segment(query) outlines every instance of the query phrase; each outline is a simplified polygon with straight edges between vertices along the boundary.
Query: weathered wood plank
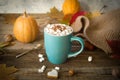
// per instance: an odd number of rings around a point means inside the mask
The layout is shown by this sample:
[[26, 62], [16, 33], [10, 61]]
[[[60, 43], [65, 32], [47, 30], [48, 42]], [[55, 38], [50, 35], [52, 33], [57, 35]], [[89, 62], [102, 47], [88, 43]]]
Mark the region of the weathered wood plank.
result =
[[[59, 76], [58, 80], [73, 80], [71, 79], [76, 80], [80, 79], [81, 80], [81, 79], [84, 80], [97, 80], [95, 79], [102, 80], [116, 80], [111, 74], [111, 70], [108, 71], [107, 69], [103, 69], [105, 70], [103, 71], [107, 73], [103, 73], [103, 72], [102, 69], [98, 68], [99, 69], [93, 69], [88, 72], [84, 72], [89, 70], [86, 70], [90, 68], [85, 68], [84, 70], [80, 69], [76, 71], [75, 75], [70, 77], [68, 73], [68, 71], [69, 69], [59, 71]], [[22, 69], [20, 70], [24, 70], [20, 72], [15, 74], [16, 75], [21, 75], [17, 77], [21, 80], [26, 80], [24, 79], [32, 80], [30, 78], [38, 80], [39, 79], [43, 79], [48, 80], [47, 75], [46, 75], [48, 71], [52, 70], [50, 69], [45, 70], [45, 72], [43, 73], [39, 73], [38, 74], [37, 69]], [[96, 72], [93, 71], [96, 70]], [[102, 72], [102, 73], [100, 72], [101, 70]]]
[[[61, 68], [59, 72], [59, 76], [58, 80], [76, 80], [80, 79], [85, 80], [115, 80], [111, 73], [113, 68], [117, 68], [116, 67], [120, 69], [120, 62], [118, 59], [117, 61], [108, 57], [104, 52], [93, 52], [85, 51], [81, 54], [75, 58], [68, 59], [64, 64], [56, 65], [54, 65], [49, 62], [48, 61], [45, 53], [43, 49], [41, 51], [37, 50], [27, 54], [28, 55], [23, 56], [20, 58], [16, 59], [15, 57], [17, 53], [15, 52], [11, 52], [1, 56], [0, 59], [0, 63], [6, 63], [8, 65], [14, 65], [20, 70], [13, 75], [15, 75], [17, 79], [22, 80], [39, 80], [43, 79], [48, 80], [47, 75], [46, 77], [47, 72], [54, 68], [56, 66], [62, 67]], [[40, 53], [42, 53], [44, 55], [45, 61], [42, 63], [41, 63], [37, 60], [39, 59], [37, 55]], [[38, 73], [38, 69], [41, 68], [42, 65], [46, 65], [47, 67], [44, 73]], [[76, 74], [73, 76], [72, 77], [68, 76], [68, 71], [71, 69], [75, 70]], [[93, 62], [89, 63], [87, 60], [87, 58], [90, 54], [91, 55], [94, 57]]]
[[[49, 80], [46, 75], [48, 71], [49, 71], [55, 67], [55, 66], [59, 66], [61, 68], [59, 72], [59, 76], [58, 80], [115, 80], [117, 79], [113, 77], [111, 73], [113, 68], [119, 68], [120, 70], [120, 60], [113, 59], [111, 58], [106, 54], [102, 51], [101, 50], [89, 51], [84, 50], [81, 54], [76, 57], [68, 59], [64, 64], [56, 65], [52, 64], [49, 62], [45, 53], [44, 47], [40, 51], [39, 49], [31, 52], [17, 59], [15, 57], [16, 55], [32, 48], [37, 44], [39, 43], [43, 43], [44, 42], [43, 37], [43, 32], [36, 41], [32, 43], [26, 44], [16, 41], [14, 42], [16, 43], [14, 46], [6, 47], [7, 53], [3, 55], [0, 55], [0, 63], [5, 63], [9, 66], [15, 65], [13, 66], [15, 66], [20, 70], [14, 74], [18, 80]], [[12, 25], [6, 24], [3, 26], [2, 27], [3, 23], [1, 21], [0, 24], [0, 41], [1, 41], [5, 40], [3, 38], [5, 34], [12, 33]], [[37, 20], [39, 24], [43, 24], [46, 19], [50, 20], [49, 19], [46, 15], [41, 15], [37, 14], [39, 15], [33, 15]], [[45, 59], [46, 60], [42, 63], [40, 63], [38, 59], [39, 59], [38, 56], [39, 53], [43, 54]], [[42, 65], [46, 65], [47, 67], [44, 73], [38, 73], [38, 69], [41, 68]], [[68, 76], [68, 71], [71, 69], [75, 70], [76, 74], [73, 76], [72, 77]], [[80, 47], [78, 44], [73, 44], [72, 51], [78, 50]], [[88, 61], [88, 56], [92, 56], [93, 58], [93, 60], [90, 64]]]

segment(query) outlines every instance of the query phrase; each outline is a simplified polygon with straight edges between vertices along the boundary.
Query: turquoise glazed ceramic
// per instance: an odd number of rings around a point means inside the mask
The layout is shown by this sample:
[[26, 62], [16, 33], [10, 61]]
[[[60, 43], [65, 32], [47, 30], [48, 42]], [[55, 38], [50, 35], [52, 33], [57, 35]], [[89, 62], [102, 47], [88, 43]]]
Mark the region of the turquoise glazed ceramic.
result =
[[[67, 59], [67, 58], [74, 57], [81, 53], [83, 51], [84, 47], [84, 42], [82, 38], [78, 37], [72, 36], [72, 34], [71, 34], [64, 36], [58, 36], [52, 35], [44, 31], [44, 41], [45, 49], [47, 56], [48, 59], [51, 63], [56, 64], [60, 64], [64, 63]], [[77, 52], [71, 52], [71, 45], [72, 47], [71, 42], [75, 40], [78, 41], [81, 45], [81, 49]]]

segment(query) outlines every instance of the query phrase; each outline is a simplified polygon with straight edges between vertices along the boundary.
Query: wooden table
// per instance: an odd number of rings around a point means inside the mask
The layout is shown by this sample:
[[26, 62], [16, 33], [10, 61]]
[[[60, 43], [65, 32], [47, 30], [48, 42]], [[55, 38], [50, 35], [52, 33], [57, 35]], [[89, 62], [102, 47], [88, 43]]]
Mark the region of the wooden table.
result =
[[[43, 49], [42, 50], [38, 50], [31, 52], [28, 54], [17, 59], [15, 57], [17, 52], [8, 53], [4, 55], [0, 56], [0, 63], [5, 63], [10, 66], [14, 65], [20, 70], [14, 74], [18, 80], [46, 80], [48, 79], [46, 73], [52, 69], [53, 69], [57, 66], [60, 67], [59, 74], [59, 80], [115, 80], [111, 73], [113, 68], [120, 67], [120, 61], [116, 60], [114, 60], [108, 57], [104, 52], [98, 51], [93, 51], [95, 52], [89, 51], [84, 51], [78, 56], [77, 57], [68, 59], [64, 64], [56, 65], [52, 64], [49, 62]], [[39, 53], [43, 54], [45, 59], [45, 61], [41, 63], [39, 61], [38, 55]], [[39, 69], [43, 66], [41, 65], [46, 65], [47, 68], [46, 69], [43, 73], [38, 73], [38, 69]], [[68, 72], [71, 68], [72, 69], [75, 71], [75, 75], [74, 76], [70, 76], [69, 77]], [[91, 56], [93, 57], [93, 61], [92, 62], [88, 62], [87, 58], [89, 57], [87, 56]]]
[[[41, 38], [37, 40], [33, 43], [27, 44], [23, 44], [19, 42], [16, 41], [16, 45], [18, 46], [7, 47], [5, 48], [8, 50], [6, 54], [2, 55], [0, 55], [0, 63], [5, 63], [9, 66], [15, 65], [14, 66], [20, 70], [13, 74], [15, 76], [17, 80], [50, 80], [47, 77], [47, 72], [53, 69], [57, 66], [60, 67], [59, 73], [59, 77], [58, 80], [117, 80], [116, 78], [112, 76], [112, 69], [115, 68], [119, 68], [120, 70], [120, 60], [113, 59], [111, 58], [106, 54], [102, 51], [98, 49], [94, 51], [90, 51], [84, 50], [81, 54], [76, 57], [68, 59], [64, 64], [56, 65], [50, 63], [47, 58], [45, 53], [44, 48], [40, 50], [36, 50], [29, 53], [17, 59], [15, 57], [17, 54], [30, 49], [34, 45], [39, 43], [39, 42], [43, 43], [43, 37], [41, 33]], [[41, 63], [39, 61], [38, 55], [39, 53], [44, 55], [45, 61]], [[43, 73], [39, 73], [38, 70], [44, 65], [46, 65], [47, 68], [46, 69]], [[7, 31], [8, 31], [8, 33], [12, 33], [10, 26], [7, 30], [7, 28], [5, 24], [5, 26], [1, 28], [0, 29]], [[75, 74], [73, 76], [69, 76], [68, 71], [71, 70], [71, 69], [75, 71]], [[93, 57], [93, 61], [92, 62], [88, 62], [88, 56], [92, 56]], [[2, 31], [0, 34], [2, 36], [4, 36], [6, 32]], [[1, 41], [3, 41], [2, 38], [1, 36]], [[30, 47], [28, 49], [28, 46], [32, 46]], [[22, 48], [20, 47], [19, 46], [22, 46]], [[16, 47], [18, 48], [15, 48]], [[8, 30], [9, 29], [9, 31]]]

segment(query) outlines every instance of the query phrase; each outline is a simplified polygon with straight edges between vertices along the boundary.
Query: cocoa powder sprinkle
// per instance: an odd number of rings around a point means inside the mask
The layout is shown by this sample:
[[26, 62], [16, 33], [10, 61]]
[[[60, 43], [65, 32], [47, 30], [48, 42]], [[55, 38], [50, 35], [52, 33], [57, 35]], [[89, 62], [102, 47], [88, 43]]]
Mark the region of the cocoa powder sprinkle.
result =
[[55, 26], [51, 29], [55, 30], [53, 31], [60, 30], [61, 32], [65, 30], [67, 28], [64, 26], [58, 25], [53, 25]]

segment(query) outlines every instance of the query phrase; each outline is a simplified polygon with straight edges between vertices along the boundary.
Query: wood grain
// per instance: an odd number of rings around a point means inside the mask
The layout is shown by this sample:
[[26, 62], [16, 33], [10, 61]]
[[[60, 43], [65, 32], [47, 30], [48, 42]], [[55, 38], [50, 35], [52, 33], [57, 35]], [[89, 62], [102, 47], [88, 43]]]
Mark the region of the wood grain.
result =
[[[51, 64], [47, 59], [44, 49], [40, 51], [39, 50], [31, 52], [28, 54], [22, 57], [17, 59], [15, 58], [16, 54], [16, 52], [14, 53], [15, 52], [10, 53], [0, 56], [0, 63], [6, 63], [8, 65], [14, 65], [20, 70], [14, 74], [18, 80], [41, 80], [45, 79], [46, 80], [48, 79], [46, 75], [48, 71], [49, 71], [55, 67], [55, 66], [59, 66], [61, 68], [59, 72], [59, 79], [57, 80], [74, 80], [72, 79], [77, 80], [81, 79], [84, 80], [97, 80], [95, 79], [102, 80], [115, 80], [115, 79], [112, 75], [112, 69], [118, 67], [116, 68], [120, 68], [120, 60], [117, 60], [109, 58], [104, 52], [100, 51], [99, 52], [97, 51], [93, 52], [85, 51], [75, 58], [71, 58], [67, 60], [64, 64], [56, 65]], [[38, 55], [40, 53], [44, 55], [45, 61], [42, 63], [41, 64], [38, 60]], [[44, 73], [38, 73], [38, 69], [40, 69], [42, 65], [46, 65], [47, 67], [47, 68]], [[75, 71], [75, 75], [71, 77], [68, 75], [68, 71], [71, 69], [73, 69]], [[87, 60], [88, 56], [93, 56], [93, 60], [90, 64]]]
[[[41, 42], [42, 44], [43, 42], [43, 34], [41, 33], [40, 39], [36, 40], [34, 43], [26, 44], [21, 43], [16, 41], [16, 45], [6, 48], [4, 49], [7, 49], [7, 53], [3, 55], [0, 55], [0, 64], [5, 63], [9, 66], [13, 65], [20, 70], [14, 74], [17, 80], [49, 80], [46, 75], [48, 71], [49, 71], [57, 66], [59, 66], [61, 69], [57, 72], [59, 72], [59, 76], [58, 80], [117, 80], [116, 78], [112, 76], [112, 72], [111, 74], [113, 68], [119, 68], [120, 70], [120, 60], [110, 58], [109, 56], [102, 51], [98, 49], [94, 51], [90, 51], [84, 50], [81, 54], [76, 57], [68, 59], [65, 63], [58, 65], [51, 64], [48, 60], [45, 52], [44, 48], [41, 50], [36, 50], [29, 53], [17, 59], [14, 57], [18, 54], [31, 48], [35, 45]], [[6, 24], [4, 25], [4, 24], [0, 22], [0, 25], [2, 25], [4, 26], [0, 27], [0, 41], [3, 41], [3, 36], [8, 33], [12, 33], [12, 25]], [[45, 19], [47, 19], [45, 15], [40, 14], [38, 15], [39, 14], [33, 16], [40, 21], [41, 21], [40, 24], [44, 24]], [[43, 66], [41, 65], [46, 65], [47, 67], [44, 73], [38, 73], [38, 69], [39, 69]], [[45, 61], [41, 63], [39, 61], [38, 54], [40, 53], [44, 55]], [[71, 68], [72, 69], [75, 71], [75, 75], [73, 76], [69, 76], [68, 72]], [[72, 51], [79, 50], [77, 49], [81, 47], [77, 44], [76, 44], [72, 47]], [[92, 62], [88, 62], [87, 58], [89, 57], [87, 56], [91, 56], [93, 57], [93, 61]]]

